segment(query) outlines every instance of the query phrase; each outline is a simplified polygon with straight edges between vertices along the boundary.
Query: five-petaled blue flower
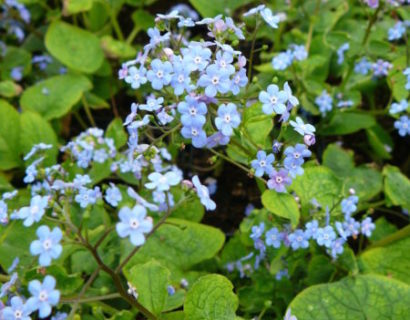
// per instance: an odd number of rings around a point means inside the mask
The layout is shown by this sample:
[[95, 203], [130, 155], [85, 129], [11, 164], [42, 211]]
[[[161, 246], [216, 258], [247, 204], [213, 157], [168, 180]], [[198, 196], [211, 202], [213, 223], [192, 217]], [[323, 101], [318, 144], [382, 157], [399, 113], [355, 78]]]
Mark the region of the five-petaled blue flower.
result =
[[281, 245], [281, 235], [277, 228], [275, 227], [267, 231], [265, 235], [265, 239], [266, 245], [271, 246], [275, 248], [279, 248]]
[[158, 172], [154, 172], [148, 175], [149, 182], [145, 184], [145, 187], [149, 189], [155, 189], [159, 191], [167, 191], [169, 190], [171, 186], [175, 186], [180, 183], [181, 179], [181, 176], [175, 172], [171, 171], [162, 174]]
[[31, 319], [30, 315], [32, 311], [28, 306], [20, 297], [16, 296], [15, 296], [11, 298], [10, 302], [10, 306], [6, 307], [2, 310], [0, 312], [1, 319], [6, 320], [31, 320]]
[[233, 133], [233, 129], [238, 127], [240, 123], [240, 116], [236, 109], [236, 105], [232, 103], [226, 104], [221, 104], [218, 109], [218, 115], [215, 119], [215, 124], [217, 129], [221, 131], [223, 135], [227, 136], [231, 136]]
[[310, 245], [309, 244], [308, 240], [309, 238], [303, 230], [299, 229], [298, 229], [293, 232], [294, 233], [289, 234], [288, 238], [290, 242], [290, 244], [293, 250], [296, 250], [300, 248], [306, 248]]
[[131, 84], [132, 89], [138, 89], [141, 85], [146, 83], [147, 82], [146, 73], [146, 69], [143, 67], [137, 68], [133, 66], [129, 68], [128, 73], [124, 80], [126, 81], [124, 82]]
[[317, 236], [316, 240], [319, 245], [329, 248], [331, 247], [332, 243], [336, 238], [336, 234], [334, 230], [331, 226], [327, 226], [323, 228], [319, 228], [317, 232]]
[[398, 131], [399, 135], [402, 136], [410, 135], [410, 119], [407, 115], [403, 115], [398, 120], [394, 122], [394, 126]]
[[218, 92], [223, 94], [227, 93], [230, 89], [231, 83], [229, 77], [229, 73], [225, 70], [220, 68], [216, 65], [211, 65], [206, 68], [206, 73], [201, 76], [198, 81], [198, 86], [205, 88], [205, 94], [209, 97], [215, 97]]
[[122, 200], [122, 195], [119, 189], [115, 185], [111, 183], [109, 188], [106, 190], [105, 199], [108, 203], [114, 207], [117, 207], [119, 202]]
[[274, 112], [277, 114], [283, 114], [286, 110], [285, 104], [288, 98], [288, 96], [286, 92], [278, 89], [280, 88], [276, 85], [272, 84], [267, 87], [267, 91], [261, 91], [259, 94], [259, 99], [262, 104], [262, 109], [264, 113], [269, 115]]
[[207, 112], [207, 108], [205, 103], [199, 101], [195, 98], [188, 95], [185, 97], [185, 101], [180, 102], [178, 105], [178, 112], [181, 113], [181, 123], [185, 126], [195, 125], [200, 126], [204, 125], [206, 120], [205, 116]]
[[34, 280], [29, 283], [28, 289], [32, 296], [27, 300], [27, 305], [30, 309], [34, 311], [39, 310], [39, 318], [45, 318], [50, 315], [52, 310], [52, 306], [56, 306], [60, 299], [60, 292], [57, 290], [55, 290], [56, 281], [53, 276], [47, 275], [44, 279], [43, 284], [38, 280]]
[[275, 157], [272, 153], [267, 155], [265, 151], [261, 150], [259, 152], [258, 150], [256, 157], [258, 159], [252, 160], [251, 165], [255, 170], [255, 171], [254, 175], [258, 177], [262, 177], [265, 173], [269, 175], [274, 169], [272, 165], [275, 159]]
[[260, 11], [260, 14], [267, 24], [271, 27], [275, 29], [278, 28], [278, 24], [280, 21], [280, 19], [278, 15], [273, 15], [272, 11], [268, 8], [264, 8], [264, 9]]
[[60, 255], [62, 251], [62, 247], [60, 244], [62, 237], [62, 231], [56, 226], [51, 232], [48, 226], [43, 225], [38, 228], [36, 232], [38, 239], [33, 241], [30, 246], [30, 253], [33, 255], [39, 255], [39, 265], [45, 267], [50, 265], [52, 259], [57, 259]]
[[197, 194], [200, 199], [200, 202], [204, 205], [207, 210], [215, 210], [216, 206], [215, 202], [211, 199], [209, 193], [209, 189], [205, 186], [201, 184], [199, 179], [197, 175], [192, 178], [192, 182], [195, 188]]
[[35, 196], [31, 199], [30, 206], [24, 207], [19, 210], [17, 216], [17, 218], [22, 219], [24, 220], [23, 225], [27, 227], [31, 226], [34, 222], [39, 222], [44, 214], [46, 209], [48, 205], [49, 197], [47, 196], [42, 196], [36, 195], [38, 196]]
[[301, 118], [300, 117], [296, 117], [295, 121], [292, 120], [289, 122], [290, 124], [294, 129], [297, 132], [303, 136], [306, 135], [314, 135], [315, 130], [316, 131], [314, 126], [310, 124], [305, 124]]
[[160, 90], [162, 89], [164, 85], [168, 85], [171, 81], [172, 77], [172, 73], [173, 69], [172, 64], [168, 61], [162, 62], [162, 61], [158, 59], [154, 59], [151, 63], [151, 68], [152, 69], [147, 72], [147, 78], [151, 83], [153, 89]]
[[144, 234], [149, 233], [153, 228], [153, 222], [151, 217], [147, 216], [146, 208], [140, 205], [136, 205], [134, 208], [124, 207], [119, 211], [119, 217], [120, 221], [116, 224], [116, 228], [118, 235], [122, 238], [129, 237], [131, 243], [136, 246], [142, 246], [145, 242], [145, 238]]

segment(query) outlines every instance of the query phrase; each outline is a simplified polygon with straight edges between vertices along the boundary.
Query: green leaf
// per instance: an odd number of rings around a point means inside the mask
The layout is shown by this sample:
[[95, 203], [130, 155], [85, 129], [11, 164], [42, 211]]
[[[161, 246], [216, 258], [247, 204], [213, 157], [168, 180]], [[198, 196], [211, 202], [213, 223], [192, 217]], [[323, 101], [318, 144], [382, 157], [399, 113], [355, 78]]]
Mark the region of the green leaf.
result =
[[22, 163], [19, 154], [20, 154], [19, 141], [20, 121], [18, 112], [9, 104], [5, 100], [0, 100], [0, 169], [5, 170], [11, 169], [18, 166]]
[[13, 190], [13, 187], [6, 178], [1, 173], [0, 176], [0, 191], [9, 191]]
[[27, 154], [32, 148], [35, 144], [42, 143], [49, 144], [53, 146], [52, 148], [44, 151], [46, 157], [43, 164], [48, 165], [55, 164], [58, 152], [57, 143], [57, 137], [54, 131], [49, 123], [45, 120], [38, 114], [33, 112], [24, 112], [21, 114], [20, 123], [21, 127], [20, 134], [20, 146], [22, 154]]
[[88, 105], [91, 109], [109, 109], [110, 107], [108, 103], [97, 95], [90, 92], [85, 92], [84, 95], [85, 100]]
[[285, 193], [279, 193], [274, 190], [266, 190], [262, 196], [262, 202], [265, 208], [277, 215], [291, 220], [292, 225], [296, 226], [298, 223], [300, 215], [299, 209], [294, 197], [289, 194]]
[[339, 146], [335, 144], [330, 144], [326, 149], [323, 155], [323, 165], [329, 168], [334, 172], [336, 176], [341, 177], [345, 177], [350, 175], [355, 166], [352, 152], [348, 152]]
[[408, 263], [410, 260], [410, 253], [409, 249], [410, 243], [410, 239], [409, 237], [402, 240], [394, 242], [386, 246], [373, 248], [366, 251], [360, 256], [360, 265], [362, 270], [367, 273], [375, 273], [391, 277], [394, 279], [400, 280], [410, 285], [410, 269]]
[[93, 0], [67, 0], [63, 1], [63, 15], [67, 16], [70, 15], [90, 10], [93, 4]]
[[257, 103], [250, 107], [245, 109], [244, 114], [244, 120], [243, 124], [245, 129], [244, 131], [245, 137], [248, 137], [253, 143], [258, 145], [263, 148], [266, 146], [271, 144], [270, 141], [267, 141], [270, 133], [273, 128], [273, 121], [272, 116], [267, 115], [262, 112], [261, 104]]
[[146, 308], [154, 314], [158, 316], [164, 309], [166, 304], [168, 295], [167, 289], [170, 274], [169, 270], [153, 260], [141, 265], [137, 265], [131, 268], [127, 273], [126, 277], [129, 282], [135, 287], [138, 294], [138, 301]]
[[196, 281], [187, 294], [184, 306], [184, 311], [186, 319], [193, 320], [235, 320], [235, 312], [238, 306], [238, 297], [232, 292], [233, 286], [229, 280], [221, 275], [212, 274], [201, 277], [197, 282]]
[[104, 55], [99, 40], [96, 36], [89, 32], [61, 21], [55, 21], [50, 26], [45, 37], [45, 44], [49, 52], [56, 58], [68, 67], [81, 72], [88, 73], [93, 73], [100, 67], [104, 59]]
[[11, 76], [11, 71], [17, 67], [22, 68], [22, 73], [23, 77], [29, 74], [31, 70], [31, 54], [27, 51], [21, 48], [11, 47], [13, 46], [8, 46], [4, 57], [2, 57], [0, 64], [0, 75], [3, 80], [14, 80]]
[[366, 167], [360, 167], [354, 169], [347, 178], [344, 183], [347, 189], [351, 188], [355, 189], [356, 195], [362, 200], [367, 200], [372, 198], [380, 192], [382, 191], [383, 186], [382, 179], [382, 175], [376, 170]]
[[90, 81], [85, 76], [77, 75], [58, 75], [37, 83], [33, 86], [25, 90], [20, 100], [23, 110], [29, 110], [38, 112], [47, 120], [61, 117], [69, 112], [74, 105], [81, 99], [82, 95], [85, 91], [90, 90], [92, 86]]
[[410, 180], [406, 176], [402, 174], [398, 168], [393, 166], [388, 165], [383, 168], [383, 175], [385, 176], [384, 185], [384, 189], [385, 193], [391, 201], [393, 205], [401, 206], [407, 209], [410, 209]]
[[219, 14], [224, 14], [231, 13], [237, 8], [251, 2], [251, 0], [190, 0], [190, 2], [194, 7], [201, 15], [203, 17], [214, 17]]
[[[196, 222], [200, 222], [205, 214], [205, 210], [198, 197], [194, 197], [188, 201], [183, 201], [181, 205], [177, 206], [172, 213], [172, 217]], [[174, 200], [177, 204], [181, 200], [182, 196], [186, 193], [181, 189], [175, 187], [172, 191], [174, 198]]]
[[341, 135], [350, 134], [360, 130], [370, 128], [376, 124], [374, 117], [370, 115], [362, 113], [350, 112], [336, 112], [329, 122], [329, 124], [324, 125], [320, 132], [324, 135]]
[[0, 96], [2, 96], [8, 98], [14, 97], [18, 95], [22, 92], [22, 90], [21, 86], [17, 84], [10, 80], [0, 81]]
[[0, 227], [0, 265], [3, 270], [7, 270], [11, 265], [13, 261], [18, 256], [22, 265], [33, 259], [29, 252], [30, 243], [36, 238], [35, 234], [36, 226], [33, 226], [29, 228], [24, 227], [20, 221], [13, 220], [9, 225]]
[[393, 148], [393, 143], [392, 139], [389, 134], [389, 133], [384, 130], [383, 127], [378, 124], [370, 128], [366, 129], [366, 133], [369, 143], [373, 150], [377, 155], [383, 159], [390, 159], [391, 155], [390, 153]]
[[377, 40], [371, 40], [369, 43], [368, 48], [369, 52], [381, 58], [384, 57], [384, 58], [388, 58], [392, 50], [392, 47], [390, 43], [385, 41]]
[[131, 17], [135, 25], [134, 28], [136, 28], [136, 32], [143, 30], [148, 30], [148, 28], [153, 27], [155, 24], [155, 18], [148, 12], [144, 10], [139, 9], [139, 10], [134, 11]]
[[115, 119], [111, 121], [107, 128], [105, 136], [108, 138], [112, 138], [116, 147], [116, 148], [120, 148], [126, 145], [128, 137], [124, 129], [123, 123], [121, 118], [115, 118]]
[[135, 48], [125, 42], [114, 39], [111, 35], [106, 35], [101, 38], [101, 46], [103, 49], [107, 57], [115, 59], [119, 58], [123, 58], [125, 59], [133, 57], [135, 57], [137, 52]]
[[310, 201], [314, 198], [324, 207], [327, 206], [331, 207], [334, 205], [336, 197], [340, 196], [342, 187], [341, 183], [332, 172], [331, 170], [323, 166], [319, 166], [315, 167], [311, 167], [305, 168], [305, 172], [302, 176], [298, 176], [293, 182], [292, 187], [300, 198], [303, 207], [307, 207]]
[[[139, 263], [145, 262], [153, 258], [169, 268], [170, 270], [177, 269], [185, 270], [202, 261], [212, 258], [221, 249], [225, 239], [224, 234], [218, 229], [200, 224], [179, 219], [169, 218], [168, 223], [161, 226], [147, 241], [129, 262], [129, 266]], [[133, 250], [129, 244], [129, 250]], [[127, 255], [126, 251], [123, 255]]]
[[373, 242], [379, 241], [388, 236], [393, 234], [397, 231], [397, 227], [393, 224], [388, 221], [387, 221], [385, 217], [379, 217], [375, 222], [376, 227], [373, 231], [371, 235], [370, 240]]
[[361, 275], [361, 276], [345, 278], [338, 282], [313, 286], [306, 289], [296, 296], [289, 306], [291, 313], [299, 319], [308, 320], [343, 320], [347, 319], [351, 320], [374, 319], [382, 320], [395, 319], [406, 319], [408, 316], [408, 307], [410, 304], [410, 287], [404, 283], [381, 276], [371, 275]]

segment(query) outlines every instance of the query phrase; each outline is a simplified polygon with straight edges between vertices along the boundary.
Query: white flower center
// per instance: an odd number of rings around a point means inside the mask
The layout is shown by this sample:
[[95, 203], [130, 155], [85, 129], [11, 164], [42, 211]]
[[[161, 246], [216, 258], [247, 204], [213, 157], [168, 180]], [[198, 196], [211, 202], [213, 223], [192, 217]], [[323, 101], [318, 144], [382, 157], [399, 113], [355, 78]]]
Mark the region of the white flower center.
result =
[[228, 123], [231, 121], [231, 116], [228, 114], [227, 113], [224, 117], [225, 122]]
[[49, 250], [52, 246], [52, 241], [50, 239], [46, 239], [43, 243], [43, 247], [45, 250]]
[[21, 310], [16, 310], [14, 314], [15, 319], [21, 319], [23, 314]]
[[201, 63], [202, 60], [200, 56], [196, 56], [194, 59], [194, 63], [197, 64]]
[[221, 60], [220, 65], [222, 68], [225, 68], [227, 65], [225, 61], [223, 60]]
[[216, 76], [211, 79], [213, 80], [211, 80], [214, 85], [218, 84], [219, 82], [219, 77]]
[[46, 301], [48, 298], [48, 296], [47, 291], [44, 290], [40, 292], [39, 296], [39, 300], [42, 302]]
[[161, 70], [157, 71], [157, 76], [158, 78], [162, 78], [163, 76], [163, 72], [164, 71]]
[[198, 131], [194, 128], [192, 128], [191, 132], [192, 136], [197, 136], [198, 135]]
[[270, 100], [272, 104], [276, 104], [278, 100], [276, 96], [272, 96], [270, 99]]
[[294, 158], [297, 159], [300, 157], [300, 154], [297, 152], [294, 153]]
[[136, 219], [130, 219], [130, 223], [129, 221], [130, 226], [132, 229], [136, 229], [138, 228], [140, 224], [138, 220]]
[[300, 236], [298, 236], [296, 240], [299, 242], [302, 242], [303, 238]]
[[193, 116], [194, 116], [198, 113], [197, 112], [196, 108], [193, 107], [189, 109], [189, 113]]
[[267, 166], [266, 165], [266, 161], [265, 160], [261, 160], [260, 162], [260, 166], [263, 167]]
[[33, 215], [37, 214], [40, 210], [39, 206], [37, 205], [35, 205], [31, 207], [31, 211], [32, 215]]
[[140, 75], [138, 73], [134, 75], [134, 79], [137, 80], [141, 79], [140, 78]]
[[281, 184], [283, 180], [282, 177], [278, 176], [276, 178], [276, 182], [279, 184]]
[[183, 83], [184, 81], [184, 75], [179, 75], [178, 77], [178, 81], [179, 83]]

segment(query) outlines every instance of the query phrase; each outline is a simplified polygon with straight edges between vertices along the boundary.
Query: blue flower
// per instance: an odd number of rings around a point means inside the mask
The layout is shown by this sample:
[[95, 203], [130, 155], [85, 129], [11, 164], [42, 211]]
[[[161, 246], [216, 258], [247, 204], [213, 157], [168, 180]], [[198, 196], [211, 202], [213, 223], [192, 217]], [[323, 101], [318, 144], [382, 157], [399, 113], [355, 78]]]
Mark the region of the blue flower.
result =
[[181, 113], [181, 123], [185, 126], [190, 126], [192, 125], [201, 126], [205, 124], [206, 120], [205, 116], [207, 112], [207, 108], [205, 102], [200, 102], [195, 98], [190, 96], [186, 96], [184, 101], [180, 102], [178, 105], [178, 112]]
[[179, 16], [179, 21], [177, 25], [178, 25], [179, 28], [186, 27], [191, 27], [195, 26], [195, 22], [189, 17], [188, 18], [180, 17]]
[[151, 63], [151, 68], [152, 69], [147, 72], [147, 78], [151, 83], [153, 89], [160, 90], [162, 89], [164, 85], [168, 85], [171, 82], [172, 76], [171, 74], [173, 70], [172, 64], [171, 63], [167, 61], [163, 62], [162, 61], [158, 59], [154, 59]]
[[156, 172], [154, 172], [148, 175], [149, 182], [145, 184], [145, 187], [149, 189], [155, 189], [159, 191], [167, 191], [169, 190], [171, 186], [175, 186], [181, 182], [181, 176], [173, 171], [166, 172], [168, 173], [163, 174]]
[[243, 14], [243, 17], [246, 17], [254, 15], [258, 13], [263, 10], [266, 7], [263, 3], [262, 5], [258, 5], [257, 7], [252, 8]]
[[160, 44], [161, 43], [169, 40], [170, 38], [170, 34], [169, 32], [165, 33], [167, 34], [161, 35], [159, 30], [156, 28], [149, 28], [147, 32], [148, 36], [149, 36], [150, 40], [149, 44], [144, 47], [144, 51], [145, 49], [146, 51], [154, 48]]
[[279, 171], [274, 170], [270, 173], [269, 178], [267, 185], [269, 189], [274, 189], [278, 192], [286, 192], [286, 185], [290, 185], [291, 183], [291, 178], [289, 177], [289, 173], [288, 171], [284, 169], [280, 169]]
[[388, 30], [388, 40], [391, 41], [397, 40], [401, 39], [406, 32], [406, 26], [402, 21], [398, 21], [394, 26]]
[[27, 227], [31, 226], [34, 222], [39, 222], [44, 214], [46, 209], [48, 205], [49, 198], [50, 197], [46, 196], [43, 197], [38, 195], [36, 196], [35, 196], [31, 199], [30, 206], [24, 207], [19, 210], [17, 216], [18, 218], [24, 220], [23, 225]]
[[264, 8], [264, 9], [260, 11], [260, 14], [267, 24], [271, 27], [275, 29], [278, 28], [278, 24], [280, 21], [280, 19], [278, 15], [273, 15], [272, 11], [268, 8]]
[[216, 206], [215, 202], [210, 198], [209, 191], [207, 187], [201, 184], [199, 179], [197, 175], [192, 178], [192, 182], [195, 188], [197, 194], [200, 199], [200, 202], [204, 205], [207, 210], [215, 210]]
[[233, 133], [233, 129], [238, 127], [240, 123], [240, 116], [236, 109], [236, 105], [232, 103], [226, 104], [221, 104], [218, 109], [217, 114], [219, 115], [215, 119], [215, 124], [217, 129], [221, 131], [223, 135], [227, 136], [231, 136]]
[[27, 167], [25, 172], [25, 176], [23, 180], [26, 183], [31, 183], [35, 181], [37, 177], [38, 173], [37, 166], [45, 159], [42, 157], [34, 161]]
[[407, 115], [403, 115], [398, 120], [394, 122], [394, 126], [398, 131], [399, 135], [402, 136], [410, 135], [410, 120], [408, 116]]
[[374, 223], [373, 223], [371, 218], [369, 217], [368, 217], [364, 219], [361, 224], [361, 233], [369, 237], [371, 236], [372, 232], [375, 228], [376, 227]]
[[257, 152], [256, 160], [252, 160], [251, 165], [255, 170], [255, 171], [254, 175], [258, 177], [262, 177], [265, 173], [269, 175], [274, 169], [272, 165], [276, 157], [272, 154], [267, 155], [265, 151], [261, 150]]
[[293, 250], [296, 250], [300, 248], [306, 248], [310, 245], [309, 244], [308, 240], [309, 238], [303, 230], [299, 229], [298, 229], [294, 231], [296, 232], [291, 233], [288, 238], [289, 238], [290, 244]]
[[106, 191], [105, 199], [111, 206], [116, 207], [118, 206], [118, 204], [122, 199], [122, 195], [120, 191], [115, 185], [111, 183], [109, 188]]
[[309, 124], [305, 124], [301, 118], [300, 117], [296, 117], [295, 121], [292, 120], [289, 122], [290, 124], [294, 129], [297, 132], [303, 136], [306, 135], [314, 135], [315, 129], [315, 127]]
[[383, 59], [379, 59], [374, 63], [372, 64], [372, 68], [374, 76], [376, 77], [380, 77], [387, 76], [387, 75], [389, 71], [392, 67], [392, 64], [387, 61], [381, 60]]
[[356, 73], [364, 75], [367, 75], [370, 70], [371, 70], [372, 64], [366, 57], [363, 57], [360, 61], [355, 64], [354, 71]]
[[342, 212], [345, 214], [345, 217], [348, 217], [357, 210], [357, 205], [359, 198], [356, 196], [352, 195], [347, 198], [342, 200], [341, 203], [341, 208]]
[[299, 101], [294, 95], [293, 97], [292, 91], [287, 81], [286, 83], [285, 81], [284, 86], [284, 91], [287, 95], [288, 102], [288, 106], [289, 104], [293, 107], [299, 105]]
[[75, 197], [75, 201], [80, 204], [80, 208], [85, 208], [89, 205], [91, 204], [95, 204], [97, 201], [101, 196], [100, 190], [98, 186], [93, 189], [89, 189], [84, 187], [79, 189], [79, 193]]
[[286, 170], [288, 170], [289, 175], [293, 178], [294, 178], [298, 175], [303, 175], [304, 171], [303, 167], [302, 169], [300, 162], [295, 159], [291, 157], [286, 157], [284, 160], [284, 166]]
[[327, 226], [323, 228], [319, 228], [317, 232], [317, 236], [316, 240], [319, 245], [322, 246], [329, 248], [331, 247], [333, 242], [336, 238], [336, 234], [334, 230], [331, 226]]
[[396, 114], [401, 112], [407, 110], [408, 106], [408, 102], [404, 99], [397, 103], [396, 102], [391, 104], [389, 112], [391, 113], [389, 114]]
[[272, 59], [272, 63], [274, 71], [275, 70], [284, 70], [288, 68], [292, 63], [293, 59], [293, 53], [289, 50], [285, 51], [287, 52], [282, 52], [280, 53]]
[[164, 101], [164, 97], [160, 97], [156, 99], [155, 96], [152, 95], [148, 97], [147, 100], [146, 104], [143, 104], [138, 107], [140, 108], [138, 109], [153, 112], [151, 111], [156, 111], [162, 108], [162, 105]]
[[205, 87], [205, 94], [209, 97], [215, 97], [218, 92], [224, 94], [228, 92], [230, 88], [230, 84], [229, 73], [228, 73], [214, 64], [206, 68], [206, 73], [201, 76], [198, 81], [198, 86]]
[[344, 245], [345, 241], [343, 238], [338, 238], [332, 243], [331, 248], [331, 255], [334, 259], [335, 258], [339, 255], [343, 253], [344, 249]]
[[215, 62], [218, 68], [219, 68], [224, 72], [222, 73], [226, 73], [229, 75], [233, 74], [235, 72], [235, 68], [232, 64], [233, 60], [233, 56], [232, 53], [225, 51], [218, 51], [216, 54], [216, 60]]
[[233, 77], [232, 81], [231, 82], [231, 89], [230, 87], [231, 92], [235, 95], [239, 94], [241, 88], [247, 85], [248, 81], [247, 75], [246, 74], [246, 70], [243, 68], [241, 68]]
[[39, 151], [51, 149], [52, 147], [52, 145], [48, 144], [41, 143], [34, 145], [30, 151], [24, 156], [23, 160], [25, 161], [29, 160], [32, 156], [38, 153]]
[[342, 223], [342, 227], [344, 231], [344, 233], [343, 231], [345, 237], [349, 237], [350, 236], [355, 237], [359, 234], [360, 228], [360, 223], [353, 218], [349, 217]]
[[302, 144], [296, 144], [295, 147], [290, 146], [285, 149], [284, 154], [286, 157], [291, 158], [298, 162], [300, 165], [304, 163], [304, 158], [310, 157], [311, 155], [311, 151], [307, 149], [306, 145]]
[[250, 238], [254, 240], [259, 239], [262, 235], [264, 231], [265, 227], [265, 225], [262, 221], [260, 224], [251, 228], [251, 233]]
[[313, 239], [317, 239], [317, 234], [319, 226], [318, 222], [317, 220], [313, 220], [307, 223], [306, 224], [306, 228], [305, 232], [308, 237]]
[[306, 50], [305, 45], [300, 45], [292, 44], [291, 46], [290, 44], [291, 51], [292, 49], [293, 58], [299, 61], [302, 61], [306, 59], [308, 55], [308, 53]]
[[202, 128], [202, 125], [192, 124], [193, 125], [184, 126], [181, 130], [181, 134], [184, 138], [188, 139], [192, 139], [192, 145], [197, 148], [201, 148], [205, 146], [207, 143], [207, 137], [205, 132]]
[[347, 50], [349, 50], [350, 46], [349, 43], [343, 43], [337, 50], [337, 54], [338, 58], [337, 62], [339, 65], [343, 63], [344, 59], [344, 55]]
[[45, 318], [50, 315], [52, 310], [52, 306], [56, 306], [60, 299], [60, 292], [57, 290], [55, 290], [56, 281], [55, 281], [54, 277], [47, 275], [44, 279], [43, 283], [37, 280], [34, 280], [29, 283], [28, 289], [32, 296], [28, 300], [26, 304], [30, 309], [34, 311], [39, 310], [39, 318]]
[[122, 238], [129, 237], [131, 243], [136, 246], [142, 246], [145, 242], [145, 238], [144, 234], [151, 232], [153, 228], [152, 218], [146, 216], [147, 213], [145, 207], [137, 204], [134, 208], [124, 207], [119, 211], [119, 217], [120, 221], [116, 224], [116, 228], [118, 235]]
[[188, 48], [184, 48], [181, 50], [183, 55], [183, 63], [189, 71], [194, 71], [198, 70], [203, 72], [207, 66], [211, 57], [212, 53], [210, 49], [202, 47], [200, 44], [193, 44], [191, 43]]
[[267, 91], [261, 91], [259, 94], [259, 101], [262, 102], [262, 109], [264, 113], [269, 115], [274, 112], [277, 114], [283, 114], [286, 110], [285, 104], [288, 98], [288, 94], [284, 91], [280, 91], [277, 85], [272, 84], [267, 87]]
[[138, 70], [135, 66], [133, 66], [129, 68], [127, 75], [124, 79], [126, 83], [129, 83], [133, 89], [138, 89], [141, 85], [146, 83], [147, 81], [146, 74], [146, 70], [145, 68], [141, 66]]
[[405, 87], [406, 90], [410, 90], [410, 67], [406, 68], [403, 72], [403, 74], [407, 77], [407, 81]]
[[[0, 298], [2, 298], [6, 296], [10, 290], [15, 284], [18, 279], [18, 275], [15, 271], [11, 276], [9, 281], [6, 282], [1, 286], [0, 291]], [[1, 312], [0, 314], [1, 316]]]
[[277, 228], [274, 227], [267, 231], [265, 235], [265, 239], [266, 245], [271, 246], [275, 248], [279, 248], [281, 245], [281, 237], [280, 233]]
[[323, 90], [320, 96], [318, 96], [315, 100], [315, 104], [318, 106], [321, 113], [324, 114], [327, 112], [332, 110], [332, 105], [333, 101], [332, 97], [328, 94], [326, 90]]
[[214, 148], [215, 146], [222, 145], [227, 145], [229, 142], [231, 137], [223, 135], [222, 133], [218, 131], [207, 138], [206, 143], [206, 147], [209, 148]]
[[0, 224], [7, 224], [8, 222], [8, 207], [6, 203], [2, 200], [0, 200]]
[[11, 298], [10, 303], [11, 306], [7, 307], [0, 311], [0, 315], [2, 315], [2, 319], [7, 320], [31, 320], [31, 317], [29, 316], [32, 311], [23, 301], [20, 297], [16, 296], [15, 296]]
[[62, 251], [62, 247], [60, 244], [62, 237], [62, 231], [56, 226], [51, 232], [48, 226], [43, 225], [38, 228], [36, 232], [38, 239], [33, 241], [30, 246], [30, 253], [35, 256], [39, 255], [39, 265], [45, 267], [50, 265], [52, 259], [57, 259], [60, 255]]
[[190, 92], [193, 87], [191, 83], [190, 74], [190, 70], [184, 65], [182, 61], [180, 62], [175, 62], [173, 65], [174, 74], [173, 74], [171, 82], [171, 86], [174, 88], [174, 92], [177, 96], [181, 95], [185, 91]]

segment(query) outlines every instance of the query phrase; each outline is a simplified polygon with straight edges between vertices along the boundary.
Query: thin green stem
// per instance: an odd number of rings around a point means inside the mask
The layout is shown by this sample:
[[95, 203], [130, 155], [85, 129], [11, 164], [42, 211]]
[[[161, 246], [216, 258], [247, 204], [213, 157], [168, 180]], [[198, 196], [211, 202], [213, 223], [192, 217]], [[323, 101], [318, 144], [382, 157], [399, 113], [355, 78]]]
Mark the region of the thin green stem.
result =
[[82, 96], [82, 100], [85, 112], [86, 112], [87, 117], [90, 122], [92, 126], [96, 127], [96, 124], [92, 114], [91, 111], [90, 107], [84, 95]]
[[313, 35], [314, 27], [316, 23], [317, 17], [318, 12], [320, 8], [320, 4], [321, 2], [320, 0], [316, 0], [316, 3], [314, 11], [314, 16], [312, 17], [310, 17], [310, 22], [309, 27], [308, 36], [305, 48], [306, 48], [306, 51], [309, 52]]
[[74, 297], [72, 298], [68, 297], [66, 298], [62, 297], [61, 300], [62, 303], [73, 303], [77, 304], [84, 303], [100, 301], [113, 299], [117, 298], [121, 298], [121, 295], [118, 293], [114, 293], [105, 295], [101, 296], [87, 297], [81, 298], [83, 297]]

